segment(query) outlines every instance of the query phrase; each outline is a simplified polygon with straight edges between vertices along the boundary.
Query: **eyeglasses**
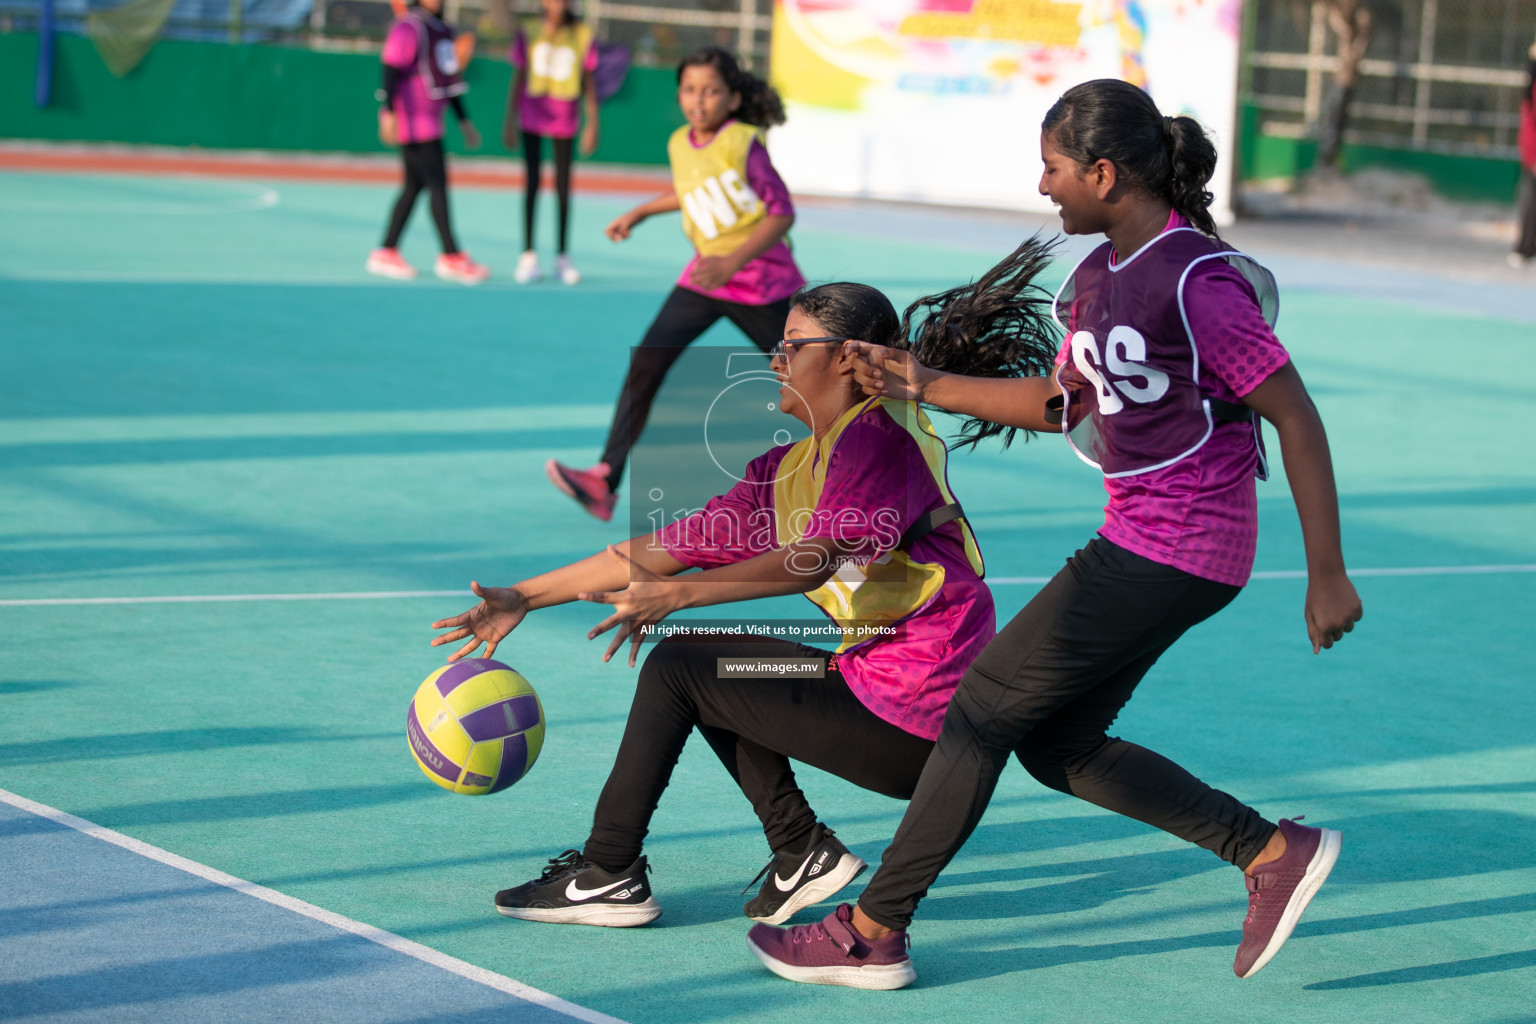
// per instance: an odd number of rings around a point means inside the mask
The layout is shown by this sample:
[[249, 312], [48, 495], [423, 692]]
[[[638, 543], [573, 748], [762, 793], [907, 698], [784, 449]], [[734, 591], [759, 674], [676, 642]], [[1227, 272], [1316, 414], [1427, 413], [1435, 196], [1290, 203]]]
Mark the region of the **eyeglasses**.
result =
[[792, 349], [799, 346], [818, 343], [842, 343], [851, 339], [844, 336], [828, 336], [824, 337], [784, 339], [779, 341], [769, 354], [771, 358], [781, 357], [788, 361], [792, 356]]

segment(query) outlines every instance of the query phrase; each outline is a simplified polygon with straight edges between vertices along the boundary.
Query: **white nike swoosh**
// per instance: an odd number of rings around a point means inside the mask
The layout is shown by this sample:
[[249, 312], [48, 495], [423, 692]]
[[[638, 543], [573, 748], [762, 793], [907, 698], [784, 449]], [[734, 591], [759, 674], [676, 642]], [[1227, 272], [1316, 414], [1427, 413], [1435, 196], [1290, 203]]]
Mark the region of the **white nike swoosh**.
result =
[[773, 878], [775, 886], [782, 892], [788, 892], [794, 889], [810, 862], [810, 857], [807, 857], [801, 864], [795, 873], [787, 880], [781, 879], [775, 871]]
[[568, 899], [577, 902], [597, 897], [626, 884], [631, 880], [627, 878], [603, 887], [591, 890], [582, 890], [573, 879], [568, 885], [565, 894]]

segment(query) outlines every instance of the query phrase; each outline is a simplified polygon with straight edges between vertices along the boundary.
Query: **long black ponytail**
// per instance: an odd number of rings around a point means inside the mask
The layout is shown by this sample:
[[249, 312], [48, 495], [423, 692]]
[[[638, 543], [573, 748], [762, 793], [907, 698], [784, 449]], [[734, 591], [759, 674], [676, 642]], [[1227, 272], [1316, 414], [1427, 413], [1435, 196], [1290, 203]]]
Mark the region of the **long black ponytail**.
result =
[[[1043, 376], [1052, 369], [1061, 334], [1051, 314], [1052, 295], [1035, 284], [1036, 275], [1048, 265], [1055, 245], [1036, 236], [1025, 241], [1011, 254], [972, 283], [918, 299], [898, 318], [887, 296], [868, 285], [843, 282], [803, 288], [791, 298], [791, 308], [799, 310], [831, 334], [913, 351], [914, 357], [925, 366], [945, 372], [981, 377]], [[974, 418], [966, 420], [951, 447], [974, 446], [987, 437], [1002, 435], [1005, 447], [1013, 441], [1018, 429]]]
[[1120, 178], [1154, 197], [1164, 198], [1198, 230], [1215, 237], [1217, 230], [1209, 211], [1214, 196], [1205, 188], [1215, 172], [1218, 154], [1201, 124], [1186, 116], [1165, 117], [1145, 91], [1119, 79], [1096, 79], [1071, 88], [1049, 109], [1041, 129], [1058, 151], [1085, 167], [1103, 158], [1113, 163]]
[[720, 47], [710, 46], [695, 50], [680, 61], [677, 70], [677, 78], [680, 84], [684, 69], [691, 66], [709, 66], [715, 69], [730, 91], [741, 95], [741, 104], [733, 116], [740, 121], [765, 128], [784, 124], [786, 119], [783, 105], [778, 93], [767, 82], [741, 67], [735, 56], [731, 52]]

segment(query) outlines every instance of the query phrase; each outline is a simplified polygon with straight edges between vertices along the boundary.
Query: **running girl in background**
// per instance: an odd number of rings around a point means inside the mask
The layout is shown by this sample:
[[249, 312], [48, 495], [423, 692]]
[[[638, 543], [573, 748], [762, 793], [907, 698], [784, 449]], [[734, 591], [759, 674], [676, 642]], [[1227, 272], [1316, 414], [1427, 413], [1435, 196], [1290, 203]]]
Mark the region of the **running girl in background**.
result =
[[[540, 878], [497, 894], [495, 904], [503, 915], [535, 921], [620, 926], [644, 924], [662, 913], [650, 890], [642, 847], [650, 821], [689, 734], [700, 731], [757, 811], [773, 854], [761, 892], [744, 908], [748, 917], [775, 923], [839, 890], [866, 867], [821, 824], [796, 783], [790, 757], [899, 800], [911, 795], [957, 680], [995, 632], [994, 609], [979, 550], [946, 481], [946, 448], [916, 403], [864, 396], [855, 380], [854, 335], [902, 347], [909, 336], [931, 362], [974, 373], [1041, 373], [1055, 348], [1043, 297], [1029, 283], [1045, 261], [1043, 248], [1031, 242], [975, 284], [914, 304], [900, 320], [884, 294], [851, 282], [825, 285], [797, 293], [771, 366], [781, 382], [779, 407], [812, 427], [812, 436], [754, 458], [736, 486], [695, 514], [552, 573], [503, 589], [472, 586], [483, 602], [463, 615], [439, 621], [434, 645], [464, 641], [454, 660], [486, 644], [488, 657], [532, 609], [579, 599], [609, 604], [613, 613], [588, 635], [618, 627], [607, 657], [631, 639], [630, 665], [642, 630], [685, 608], [802, 592], [836, 624], [843, 640], [836, 652], [744, 632], [706, 639], [667, 638], [646, 657], [616, 760], [600, 797], [585, 848], [555, 857]], [[722, 657], [749, 668], [739, 678], [716, 671]], [[971, 423], [971, 442], [1000, 428]]]
[[490, 272], [458, 247], [450, 222], [445, 159], [442, 141], [444, 129], [443, 107], [452, 105], [467, 145], [472, 149], [480, 146], [480, 135], [469, 120], [460, 96], [468, 89], [462, 79], [452, 29], [438, 18], [443, 0], [420, 0], [392, 25], [383, 48], [383, 86], [380, 91], [379, 134], [383, 144], [400, 147], [404, 172], [403, 187], [394, 205], [382, 247], [371, 252], [366, 265], [370, 273], [398, 279], [415, 279], [418, 271], [399, 254], [397, 246], [421, 189], [429, 190], [431, 211], [443, 251], [434, 265], [437, 277], [472, 285], [484, 282]]
[[1242, 978], [1258, 972], [1282, 945], [1339, 856], [1340, 834], [1283, 820], [1277, 825], [1156, 753], [1105, 734], [1145, 674], [1176, 638], [1232, 601], [1250, 576], [1256, 548], [1256, 477], [1266, 472], [1255, 412], [1276, 427], [1304, 536], [1308, 570], [1305, 623], [1315, 653], [1339, 641], [1362, 616], [1361, 603], [1345, 572], [1329, 447], [1321, 422], [1295, 367], [1271, 330], [1276, 298], [1271, 274], [1216, 239], [1206, 188], [1215, 168], [1215, 149], [1195, 120], [1162, 116], [1146, 93], [1122, 81], [1100, 80], [1070, 89], [1043, 121], [1041, 192], [1058, 204], [1066, 234], [1105, 234], [1109, 239], [1076, 266], [1056, 302], [1067, 333], [1055, 376], [991, 382], [937, 371], [909, 353], [867, 346], [862, 380], [868, 393], [923, 402], [988, 421], [1028, 429], [1052, 429], [1048, 404], [1058, 400], [1073, 449], [1102, 471], [1109, 498], [1104, 526], [997, 636], [960, 681], [910, 807], [856, 909], [843, 905], [822, 923], [787, 930], [754, 926], [748, 944], [772, 971], [791, 980], [869, 988], [897, 988], [915, 979], [904, 935], [919, 901], [980, 820], [1011, 752], [1039, 782], [1196, 842], [1243, 871], [1251, 901], [1233, 969]]
[[[568, 257], [567, 247], [573, 142], [581, 126], [580, 151], [586, 157], [596, 150], [599, 132], [598, 99], [594, 76], [598, 59], [591, 28], [576, 17], [569, 0], [542, 0], [543, 17], [520, 28], [512, 44], [511, 62], [515, 70], [503, 128], [503, 142], [509, 150], [523, 149], [525, 164], [524, 230], [525, 246], [513, 276], [522, 285], [543, 277], [535, 247], [536, 206], [541, 184], [543, 145], [548, 138], [553, 153], [558, 211], [558, 248], [554, 272], [566, 286], [578, 283], [581, 276]], [[585, 109], [585, 126], [581, 127], [583, 105]]]
[[795, 217], [789, 193], [773, 166], [763, 143], [762, 129], [785, 122], [780, 98], [767, 83], [740, 68], [735, 58], [722, 48], [707, 47], [685, 57], [678, 67], [678, 100], [688, 124], [674, 131], [667, 146], [675, 188], [616, 218], [605, 231], [614, 242], [625, 240], [639, 223], [655, 214], [682, 211], [682, 229], [697, 249], [634, 354], [616, 408], [601, 461], [590, 469], [573, 469], [550, 459], [545, 469], [554, 485], [603, 522], [610, 520], [626, 462], [666, 374], [681, 352], [723, 316], [766, 353], [778, 343], [789, 308], [789, 297], [805, 283], [785, 239]]

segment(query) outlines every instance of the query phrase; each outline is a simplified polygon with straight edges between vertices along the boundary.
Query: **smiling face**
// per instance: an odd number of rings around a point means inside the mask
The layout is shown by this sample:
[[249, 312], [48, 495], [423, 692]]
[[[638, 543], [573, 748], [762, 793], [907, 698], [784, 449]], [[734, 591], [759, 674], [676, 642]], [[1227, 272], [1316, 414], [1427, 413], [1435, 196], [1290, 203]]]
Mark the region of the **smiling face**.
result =
[[[819, 424], [813, 421], [843, 399], [852, 396], [851, 367], [843, 357], [841, 343], [817, 342], [800, 345], [790, 344], [798, 339], [825, 338], [829, 332], [797, 306], [788, 315], [783, 336], [785, 353], [775, 355], [769, 365], [780, 382], [780, 410], [799, 419], [814, 430], [831, 422]], [[813, 415], [813, 408], [823, 412]]]
[[710, 64], [684, 66], [680, 77], [677, 96], [680, 107], [694, 132], [713, 133], [741, 106], [742, 98], [739, 93], [731, 91], [718, 70]]
[[1056, 149], [1048, 134], [1041, 133], [1041, 154], [1044, 165], [1038, 191], [1058, 206], [1064, 234], [1091, 234], [1103, 232], [1108, 224], [1108, 207], [1105, 200], [1115, 183], [1114, 164], [1102, 159], [1087, 167]]
[[546, 21], [555, 24], [563, 24], [569, 9], [569, 0], [541, 0], [541, 8]]

